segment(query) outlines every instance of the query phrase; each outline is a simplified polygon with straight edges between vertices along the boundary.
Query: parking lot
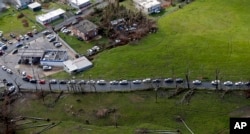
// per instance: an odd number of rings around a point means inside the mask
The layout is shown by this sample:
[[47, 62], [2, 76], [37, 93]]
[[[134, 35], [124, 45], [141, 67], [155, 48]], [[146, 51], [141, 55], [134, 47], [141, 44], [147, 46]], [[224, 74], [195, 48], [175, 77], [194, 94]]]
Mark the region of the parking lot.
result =
[[[28, 52], [33, 52], [33, 54], [37, 54], [39, 49], [41, 51], [49, 49], [55, 49], [66, 50], [68, 55], [69, 59], [73, 59], [75, 55], [75, 53], [71, 51], [70, 50], [64, 43], [64, 42], [59, 41], [58, 37], [55, 33], [51, 33], [57, 38], [51, 42], [49, 42], [49, 40], [46, 36], [41, 33], [39, 33], [28, 39], [24, 39], [18, 42], [18, 41], [14, 39], [10, 40], [14, 43], [12, 44], [7, 44], [8, 48], [5, 52], [5, 54], [0, 57], [1, 58], [0, 63], [1, 65], [5, 65], [6, 67], [11, 69], [14, 73], [20, 74], [24, 71], [28, 74], [38, 79], [51, 74], [61, 71], [63, 71], [63, 69], [58, 67], [52, 67], [52, 71], [43, 71], [43, 69], [38, 67], [38, 65], [24, 64], [18, 64], [18, 63], [21, 58], [22, 53], [20, 52], [25, 52], [30, 51]], [[53, 42], [60, 42], [62, 46], [56, 47]]]

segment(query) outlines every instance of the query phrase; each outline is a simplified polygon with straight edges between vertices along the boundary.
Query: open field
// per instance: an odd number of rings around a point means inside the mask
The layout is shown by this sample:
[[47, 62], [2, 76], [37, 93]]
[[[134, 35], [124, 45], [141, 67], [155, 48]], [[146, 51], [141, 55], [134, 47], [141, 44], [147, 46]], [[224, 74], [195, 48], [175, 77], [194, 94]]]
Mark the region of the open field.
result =
[[[55, 105], [51, 105], [58, 94], [47, 95], [43, 104], [42, 99], [38, 99], [33, 95], [29, 94], [23, 95], [23, 97], [16, 101], [16, 105], [12, 109], [17, 116], [26, 116], [33, 117], [48, 118], [53, 122], [63, 121], [62, 123], [46, 132], [47, 134], [54, 133], [60, 133], [64, 134], [69, 133], [79, 134], [84, 133], [98, 134], [104, 132], [108, 134], [115, 134], [134, 133], [138, 129], [144, 128], [152, 130], [179, 130], [183, 133], [189, 133], [185, 126], [179, 121], [175, 119], [179, 116], [181, 116], [194, 133], [210, 134], [215, 133], [228, 133], [230, 116], [249, 116], [249, 111], [243, 112], [239, 110], [242, 108], [246, 109], [249, 104], [249, 100], [244, 97], [241, 92], [235, 92], [225, 95], [223, 100], [220, 96], [222, 94], [209, 91], [197, 91], [191, 99], [190, 104], [183, 103], [182, 105], [180, 102], [183, 96], [183, 93], [175, 98], [169, 99], [166, 97], [170, 94], [170, 90], [159, 90], [157, 103], [155, 103], [155, 91], [146, 91], [123, 93], [103, 93], [75, 95], [71, 95], [67, 94], [63, 95]], [[97, 115], [97, 111], [105, 109], [115, 109], [115, 112], [112, 112], [102, 117]], [[17, 133], [26, 133], [37, 132], [42, 129], [41, 127], [36, 129], [26, 129], [21, 131], [17, 131]], [[118, 128], [115, 128], [115, 121], [117, 120]], [[85, 124], [87, 119], [90, 124]]]
[[[5, 11], [0, 13], [0, 31], [3, 31], [5, 36], [5, 37], [9, 38], [9, 33], [12, 32], [16, 34], [16, 35], [21, 34], [27, 33], [28, 31], [32, 31], [32, 29], [37, 28], [35, 29], [40, 30], [41, 28], [35, 21], [31, 21], [28, 19], [24, 17], [18, 19], [17, 17], [19, 14], [20, 13], [15, 10], [16, 9], [10, 8], [9, 9]], [[29, 25], [28, 27], [24, 27], [22, 21], [22, 20], [26, 19]], [[30, 14], [28, 14], [29, 16], [30, 18]], [[33, 11], [28, 11], [31, 12]]]
[[[88, 78], [90, 75], [95, 78], [118, 79], [123, 79], [151, 77], [184, 77], [185, 73], [189, 72], [191, 78], [194, 79], [208, 78], [208, 80], [215, 79], [215, 71], [216, 69], [220, 70], [220, 77], [224, 80], [250, 80], [250, 71], [248, 62], [247, 62], [250, 57], [249, 53], [250, 49], [249, 38], [249, 32], [250, 24], [248, 23], [250, 20], [249, 14], [250, 8], [248, 8], [250, 1], [240, 1], [234, 0], [224, 1], [216, 0], [212, 1], [196, 0], [196, 1], [173, 13], [162, 17], [158, 20], [159, 28], [158, 33], [149, 35], [138, 43], [135, 43], [105, 51], [98, 55], [94, 61], [94, 67], [88, 71], [84, 72], [84, 77]], [[65, 76], [63, 73], [57, 76]]]

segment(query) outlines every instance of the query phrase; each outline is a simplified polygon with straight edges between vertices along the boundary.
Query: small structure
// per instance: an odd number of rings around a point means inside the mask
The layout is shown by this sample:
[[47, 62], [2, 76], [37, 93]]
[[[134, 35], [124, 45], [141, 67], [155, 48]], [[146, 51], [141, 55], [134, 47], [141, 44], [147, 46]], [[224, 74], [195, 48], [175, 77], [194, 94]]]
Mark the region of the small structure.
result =
[[16, 8], [18, 9], [22, 9], [27, 8], [28, 4], [31, 4], [29, 3], [33, 2], [33, 0], [14, 0], [16, 4]]
[[98, 34], [98, 26], [88, 20], [84, 20], [82, 21], [77, 24], [72, 26], [72, 31], [74, 34], [75, 35], [79, 37], [80, 37], [85, 40], [89, 40], [97, 36]]
[[86, 7], [91, 4], [90, 0], [69, 0], [69, 5], [70, 5], [75, 8], [78, 9], [80, 9]]
[[44, 14], [36, 16], [36, 21], [43, 25], [45, 25], [61, 17], [65, 14], [65, 11], [64, 10], [59, 8], [60, 9], [54, 10], [53, 11], [46, 13], [48, 14]]
[[67, 51], [65, 50], [56, 50], [58, 49], [54, 50], [54, 49], [52, 50], [45, 50], [44, 54], [43, 55], [40, 60], [40, 64], [44, 66], [54, 66], [61, 67], [65, 66], [63, 64], [64, 61], [68, 60], [68, 58]]
[[161, 9], [161, 3], [157, 0], [133, 0], [134, 4], [135, 4], [136, 8], [143, 12], [147, 14], [156, 13], [158, 13]]
[[87, 58], [83, 56], [84, 57], [80, 57], [74, 60], [68, 60], [64, 62], [63, 61], [64, 66], [64, 70], [67, 72], [73, 74], [71, 73], [75, 73], [83, 71], [92, 67], [93, 65]]
[[41, 4], [37, 2], [35, 2], [30, 4], [29, 3], [28, 8], [31, 9], [33, 11], [37, 11], [41, 10]]

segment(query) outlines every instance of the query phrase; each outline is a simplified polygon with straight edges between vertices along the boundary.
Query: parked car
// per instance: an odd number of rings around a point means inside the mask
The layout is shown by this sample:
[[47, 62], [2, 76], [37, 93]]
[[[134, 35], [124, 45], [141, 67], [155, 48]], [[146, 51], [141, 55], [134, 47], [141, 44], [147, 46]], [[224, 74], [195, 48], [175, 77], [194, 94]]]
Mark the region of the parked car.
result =
[[239, 81], [240, 82], [235, 82], [235, 86], [243, 86], [245, 84], [243, 82]]
[[81, 85], [82, 84], [86, 84], [86, 81], [84, 80], [80, 80], [80, 82], [79, 80], [77, 84]]
[[225, 81], [223, 84], [226, 86], [233, 86], [233, 82], [229, 81]]
[[57, 84], [57, 80], [56, 79], [52, 79], [48, 82], [51, 84]]
[[211, 84], [215, 86], [220, 84], [220, 80], [215, 80], [211, 81]]
[[79, 15], [83, 13], [82, 12], [81, 10], [77, 10], [75, 13], [75, 15]]
[[30, 83], [32, 83], [36, 84], [37, 82], [37, 80], [33, 78], [34, 79], [30, 79]]
[[151, 78], [146, 78], [145, 80], [144, 78], [142, 82], [145, 83], [150, 83], [151, 82]]
[[48, 31], [50, 30], [46, 30], [41, 33], [44, 35], [48, 35], [52, 33], [53, 32]]
[[47, 40], [50, 42], [52, 42], [56, 40], [56, 37], [55, 36], [49, 39]]
[[39, 79], [39, 84], [45, 84], [47, 82], [43, 79], [41, 79], [40, 81]]
[[98, 80], [97, 83], [99, 85], [106, 85], [106, 81], [104, 80]]
[[163, 80], [165, 81], [163, 82], [168, 83], [173, 83], [175, 81], [171, 78], [167, 78]]
[[245, 82], [244, 85], [249, 86], [250, 86], [250, 82]]
[[201, 85], [203, 83], [199, 80], [194, 80], [192, 83], [195, 85]]
[[8, 83], [7, 81], [6, 86], [13, 86], [13, 83], [9, 82]]
[[141, 84], [143, 82], [140, 80], [135, 80], [131, 82], [134, 84]]
[[154, 79], [153, 78], [152, 83], [160, 83], [162, 81], [159, 79]]
[[180, 84], [184, 82], [185, 81], [181, 78], [178, 78], [174, 81], [179, 84]]
[[119, 83], [119, 81], [113, 80], [114, 81], [110, 81], [110, 85], [118, 85]]
[[5, 70], [8, 72], [6, 73], [13, 74], [12, 70], [10, 69]]
[[91, 80], [87, 81], [87, 84], [95, 84], [95, 81], [94, 80]]
[[14, 54], [18, 53], [18, 49], [14, 49], [12, 52], [12, 54]]
[[29, 37], [33, 37], [33, 36], [32, 32], [28, 32], [27, 34]]
[[33, 29], [32, 33], [35, 34], [39, 33], [38, 32], [37, 29]]
[[60, 42], [57, 43], [53, 45], [58, 48], [62, 46], [62, 43]]
[[26, 77], [24, 77], [21, 79], [27, 82], [31, 81], [30, 80], [29, 78], [25, 76]]
[[65, 80], [61, 80], [60, 79], [59, 84], [67, 84], [67, 81]]
[[52, 70], [52, 67], [50, 66], [43, 66], [43, 71], [48, 71]]
[[22, 47], [23, 45], [23, 43], [22, 42], [18, 42], [16, 45], [16, 48]]
[[6, 71], [7, 69], [3, 64], [2, 67], [1, 67], [3, 71]]
[[16, 38], [15, 34], [14, 33], [10, 33], [10, 37], [15, 38]]
[[27, 40], [29, 40], [29, 36], [26, 34], [25, 33], [24, 38]]
[[14, 43], [10, 40], [9, 39], [8, 44], [12, 45], [10, 44], [12, 44]]
[[12, 86], [8, 88], [8, 95], [14, 94], [16, 91], [16, 87], [14, 86]]
[[26, 38], [22, 35], [19, 35], [19, 39], [24, 40]]
[[121, 85], [128, 85], [128, 81], [126, 80], [122, 80], [118, 83]]
[[26, 72], [24, 71], [23, 70], [21, 74], [23, 75], [21, 76], [26, 76]]
[[0, 50], [0, 55], [1, 57], [4, 53], [4, 51], [2, 50]]
[[68, 84], [76, 84], [76, 80], [70, 80], [69, 79]]
[[1, 37], [1, 39], [3, 42], [7, 42], [9, 40], [7, 38], [3, 37]]

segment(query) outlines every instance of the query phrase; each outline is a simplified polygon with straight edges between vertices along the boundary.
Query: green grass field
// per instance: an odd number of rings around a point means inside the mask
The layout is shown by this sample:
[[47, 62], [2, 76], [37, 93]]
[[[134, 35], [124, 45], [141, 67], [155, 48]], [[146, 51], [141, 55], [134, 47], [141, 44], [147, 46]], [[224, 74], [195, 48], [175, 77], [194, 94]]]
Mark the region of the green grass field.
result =
[[[225, 95], [224, 99], [221, 99], [221, 93], [210, 92], [206, 91], [196, 92], [189, 104], [180, 104], [183, 94], [180, 95], [175, 98], [169, 99], [166, 97], [170, 94], [170, 90], [159, 90], [157, 103], [155, 103], [155, 91], [142, 91], [126, 93], [103, 93], [79, 95], [63, 95], [61, 99], [52, 107], [45, 106], [52, 103], [55, 99], [57, 95], [49, 95], [45, 97], [45, 104], [43, 103], [42, 99], [28, 99], [33, 95], [24, 95], [21, 99], [17, 101], [17, 105], [11, 109], [16, 111], [15, 115], [29, 116], [33, 117], [48, 118], [53, 122], [63, 121], [62, 123], [54, 128], [46, 132], [47, 134], [54, 133], [58, 134], [59, 133], [65, 134], [70, 133], [79, 134], [83, 133], [96, 134], [104, 133], [109, 134], [134, 134], [137, 129], [144, 128], [152, 130], [175, 130], [179, 129], [184, 134], [189, 133], [188, 131], [182, 123], [176, 120], [176, 117], [181, 116], [194, 133], [210, 134], [219, 133], [228, 133], [229, 125], [229, 116], [247, 116], [248, 112], [245, 113], [241, 111], [237, 113], [235, 110], [249, 105], [249, 101], [239, 92], [235, 92]], [[96, 115], [97, 111], [105, 108], [115, 108], [116, 112], [108, 115], [102, 118], [98, 118]], [[19, 134], [37, 132], [43, 128], [37, 128], [35, 129], [28, 129], [16, 132]], [[118, 128], [115, 128], [115, 119], [118, 124]], [[90, 124], [88, 126], [84, 121], [88, 120]]]
[[[215, 79], [215, 71], [216, 69], [220, 70], [220, 77], [224, 80], [250, 80], [250, 72], [248, 60], [250, 57], [249, 53], [250, 51], [249, 37], [250, 18], [249, 14], [250, 10], [248, 7], [250, 1], [241, 1], [233, 0], [225, 1], [215, 0], [211, 1], [205, 0], [196, 0], [196, 1], [173, 13], [165, 15], [158, 19], [159, 29], [158, 33], [149, 35], [137, 44], [132, 44], [105, 51], [96, 56], [94, 63], [94, 67], [80, 75], [79, 76], [88, 78], [90, 75], [94, 78], [119, 79], [123, 79], [151, 77], [184, 77], [185, 73], [189, 72], [191, 78], [194, 79], [208, 78], [210, 80]], [[63, 73], [57, 76], [67, 76]]]

